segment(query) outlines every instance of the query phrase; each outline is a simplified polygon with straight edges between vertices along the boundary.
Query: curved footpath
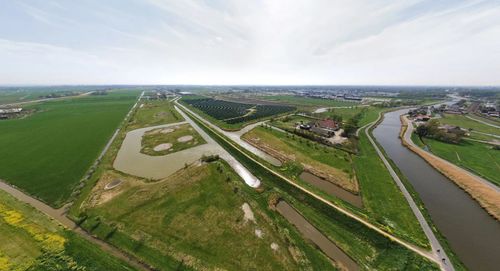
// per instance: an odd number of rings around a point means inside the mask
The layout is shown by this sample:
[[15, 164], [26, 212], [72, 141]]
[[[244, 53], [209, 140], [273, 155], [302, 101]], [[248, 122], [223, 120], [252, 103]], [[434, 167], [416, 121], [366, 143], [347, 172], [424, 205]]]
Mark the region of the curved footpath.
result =
[[[445, 251], [442, 247], [431, 228], [427, 221], [416, 204], [413, 198], [404, 185], [401, 180], [375, 142], [368, 131], [377, 124], [382, 115], [383, 114], [379, 113], [379, 117], [376, 121], [364, 126], [365, 127], [365, 132], [370, 142], [375, 149], [378, 155], [383, 162], [390, 174], [396, 184], [404, 196], [410, 207], [415, 216], [428, 239], [430, 243], [432, 249], [433, 255], [439, 264], [442, 270], [448, 270], [452, 271], [455, 270]], [[356, 133], [358, 134], [359, 129]]]
[[487, 212], [498, 220], [500, 220], [500, 187], [497, 186], [488, 181], [437, 156], [418, 147], [410, 138], [414, 128], [409, 122], [406, 116], [402, 116], [401, 120], [403, 124], [403, 129], [401, 138], [403, 145], [424, 159], [428, 163], [435, 168], [449, 179], [453, 181], [460, 187], [472, 196]]
[[[240, 152], [255, 163], [267, 170], [269, 172], [280, 178], [303, 192], [324, 203], [345, 215], [355, 220], [391, 240], [416, 253], [434, 262], [439, 265], [442, 270], [452, 270], [454, 269], [444, 269], [441, 264], [441, 258], [437, 258], [435, 253], [426, 250], [397, 237], [379, 228], [379, 227], [349, 211], [340, 207], [309, 190], [303, 187], [277, 172], [276, 172], [247, 154], [247, 153], [240, 151]], [[208, 121], [176, 101], [177, 105], [190, 114], [194, 116], [208, 128], [216, 132], [219, 130], [211, 127], [214, 125]], [[230, 145], [237, 149], [242, 145], [235, 146], [234, 144], [236, 143], [221, 136], [220, 138]]]

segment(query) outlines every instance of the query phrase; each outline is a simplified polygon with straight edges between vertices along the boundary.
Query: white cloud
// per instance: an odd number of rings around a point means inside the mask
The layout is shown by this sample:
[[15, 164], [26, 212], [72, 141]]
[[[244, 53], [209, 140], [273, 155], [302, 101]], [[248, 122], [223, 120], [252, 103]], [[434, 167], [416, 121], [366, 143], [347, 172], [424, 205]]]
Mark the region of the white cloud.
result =
[[[20, 29], [20, 34], [15, 37], [0, 29], [0, 57], [5, 61], [15, 62], [13, 66], [25, 65], [22, 69], [10, 70], [0, 67], [0, 83], [50, 83], [111, 83], [264, 84], [500, 84], [500, 7], [497, 1], [433, 1], [423, 0], [391, 1], [387, 0], [355, 1], [312, 0], [234, 1], [173, 1], [151, 0], [147, 2], [130, 0], [127, 4], [113, 5], [109, 2], [94, 1], [77, 8], [74, 3], [57, 2], [53, 5], [31, 5], [24, 10], [33, 18], [46, 23], [44, 40], [37, 40], [29, 29]], [[49, 63], [42, 71], [39, 65], [28, 65], [34, 63]]]

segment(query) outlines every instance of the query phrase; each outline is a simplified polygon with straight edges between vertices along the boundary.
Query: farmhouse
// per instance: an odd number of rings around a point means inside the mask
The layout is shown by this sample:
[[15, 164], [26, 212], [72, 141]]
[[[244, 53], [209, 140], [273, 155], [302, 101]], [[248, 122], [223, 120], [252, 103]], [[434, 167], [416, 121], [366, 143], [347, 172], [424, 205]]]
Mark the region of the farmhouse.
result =
[[466, 132], [468, 132], [468, 130], [460, 127], [458, 126], [450, 125], [446, 124], [444, 125], [438, 126], [438, 129], [445, 131], [447, 133], [459, 134], [470, 135]]
[[331, 119], [325, 119], [323, 120], [316, 121], [310, 124], [308, 124], [311, 128], [310, 127], [310, 131], [324, 137], [331, 137], [339, 128], [339, 124]]
[[424, 122], [430, 120], [431, 117], [428, 115], [424, 115], [420, 114], [416, 116], [415, 119], [417, 121], [422, 121]]

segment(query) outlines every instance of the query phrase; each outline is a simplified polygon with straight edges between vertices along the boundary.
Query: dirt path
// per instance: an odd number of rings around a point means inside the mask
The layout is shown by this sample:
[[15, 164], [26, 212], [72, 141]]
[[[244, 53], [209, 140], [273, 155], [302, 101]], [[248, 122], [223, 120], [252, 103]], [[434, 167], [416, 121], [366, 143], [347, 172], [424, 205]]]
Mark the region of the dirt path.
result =
[[66, 96], [54, 98], [46, 98], [33, 100], [21, 102], [12, 103], [8, 104], [1, 104], [0, 106], [4, 107], [5, 106], [17, 106], [25, 104], [35, 103], [40, 102], [57, 100], [73, 98], [85, 96], [89, 95], [95, 91], [90, 91], [78, 95], [70, 96]]
[[[371, 136], [369, 130], [376, 124], [383, 114], [379, 113], [379, 118], [375, 121], [369, 124], [364, 130], [370, 142], [375, 149], [378, 155], [383, 162], [385, 166], [389, 172], [392, 178], [402, 193], [409, 205], [413, 213], [417, 219], [419, 223], [431, 245], [432, 250], [432, 254], [436, 262], [439, 263], [441, 270], [454, 271], [454, 268], [445, 251], [442, 247], [435, 235], [430, 226], [415, 202], [413, 198], [404, 185], [398, 175], [392, 167]], [[440, 259], [445, 258], [445, 263]], [[437, 254], [439, 250], [441, 253]]]
[[467, 115], [466, 118], [470, 119], [477, 122], [490, 126], [496, 128], [500, 129], [500, 126], [492, 124], [488, 122], [478, 119], [472, 117]]
[[[314, 198], [331, 207], [343, 214], [355, 220], [389, 239], [431, 261], [440, 265], [441, 261], [436, 259], [436, 257], [433, 252], [430, 252], [413, 244], [407, 242], [383, 230], [377, 226], [353, 213], [352, 212], [334, 204], [300, 185], [268, 167], [255, 159], [244, 152], [240, 151], [240, 153], [269, 172], [269, 173], [274, 175], [298, 189]], [[192, 114], [197, 118], [208, 128], [213, 130], [218, 133], [217, 129], [213, 128], [208, 121], [195, 114]], [[228, 140], [223, 137], [219, 137], [237, 149], [241, 148], [243, 146], [236, 146], [234, 141]], [[193, 112], [181, 105], [180, 106], [191, 114]]]
[[117, 248], [95, 237], [76, 225], [73, 221], [66, 217], [64, 208], [56, 209], [28, 195], [14, 187], [6, 183], [2, 180], [0, 180], [0, 189], [8, 193], [20, 201], [29, 204], [39, 211], [45, 214], [68, 229], [77, 233], [85, 239], [95, 244], [105, 251], [114, 256], [126, 262], [139, 270], [153, 270], [150, 268], [133, 257], [123, 252]]

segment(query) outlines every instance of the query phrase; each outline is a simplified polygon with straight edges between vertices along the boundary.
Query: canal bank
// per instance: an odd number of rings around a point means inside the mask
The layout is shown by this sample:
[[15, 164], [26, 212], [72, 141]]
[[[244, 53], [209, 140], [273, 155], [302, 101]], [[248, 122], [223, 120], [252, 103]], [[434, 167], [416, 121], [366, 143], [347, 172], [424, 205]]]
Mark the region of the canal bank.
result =
[[390, 159], [392, 159], [401, 171], [405, 175], [421, 198], [434, 223], [440, 231], [447, 239], [452, 248], [470, 270], [496, 270], [500, 263], [498, 255], [500, 248], [500, 223], [486, 213], [477, 202], [461, 189], [428, 164], [421, 158], [409, 150], [400, 143], [399, 135], [401, 127], [400, 115], [407, 112], [407, 108], [385, 114], [383, 121], [374, 129], [373, 134], [376, 139], [384, 149]]

